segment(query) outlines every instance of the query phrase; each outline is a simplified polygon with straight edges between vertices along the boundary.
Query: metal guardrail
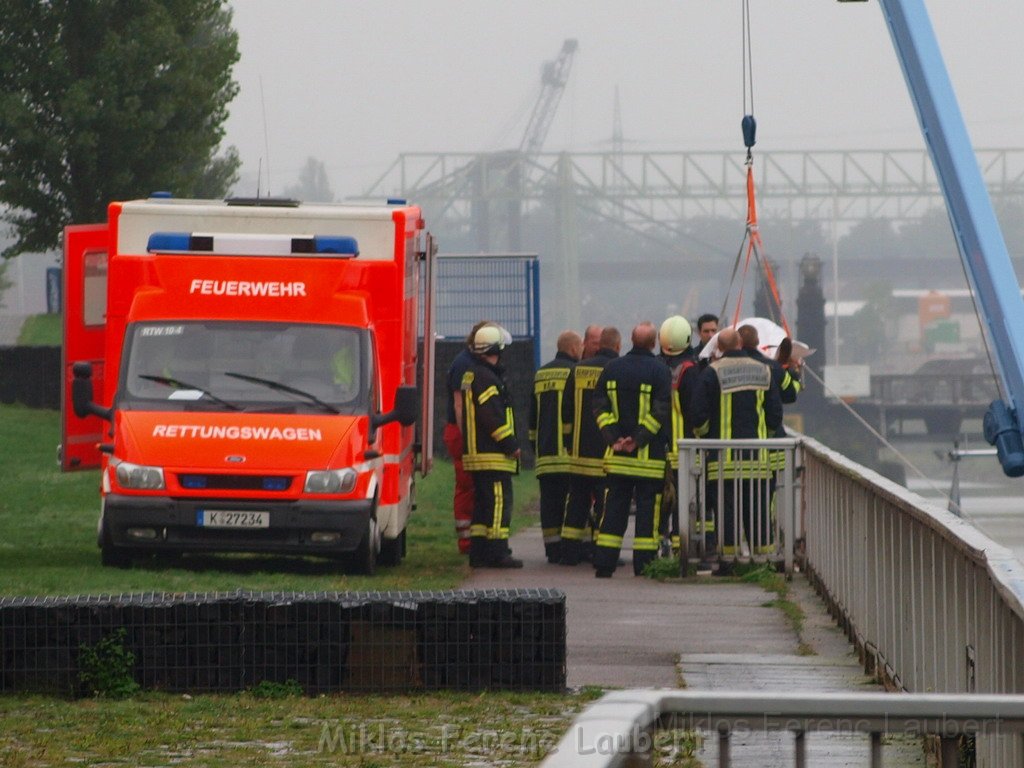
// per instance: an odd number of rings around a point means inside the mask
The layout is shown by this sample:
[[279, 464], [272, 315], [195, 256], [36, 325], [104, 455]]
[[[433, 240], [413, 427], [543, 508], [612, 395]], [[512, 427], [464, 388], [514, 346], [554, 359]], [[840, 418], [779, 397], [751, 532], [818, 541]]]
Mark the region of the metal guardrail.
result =
[[[681, 529], [681, 573], [686, 575], [690, 559], [730, 561], [742, 560], [783, 562], [787, 576], [792, 577], [794, 562], [797, 500], [795, 477], [797, 440], [791, 437], [759, 440], [731, 440], [685, 439], [678, 441], [679, 453], [678, 496], [681, 521], [689, 521]], [[714, 529], [705, 531], [711, 521]]]
[[[803, 526], [805, 545], [804, 566], [859, 649], [867, 667], [896, 689], [918, 692], [937, 691], [952, 693], [1024, 693], [1024, 568], [1012, 553], [960, 518], [811, 440], [803, 439]], [[1024, 765], [1024, 746], [1017, 740], [978, 738], [979, 765]]]
[[[811, 728], [870, 732], [872, 765], [881, 765], [880, 735], [885, 732], [934, 734], [940, 738], [944, 766], [958, 766], [957, 736], [976, 735], [974, 751], [978, 766], [1024, 766], [1024, 586], [1024, 567], [1010, 551], [990, 540], [973, 525], [804, 436], [790, 441], [680, 441], [679, 495], [681, 514], [689, 514], [690, 542], [700, 543], [708, 461], [699, 453], [733, 448], [756, 449], [785, 446], [789, 453], [776, 493], [777, 551], [767, 558], [783, 558], [789, 570], [797, 542], [803, 542], [800, 563], [856, 646], [868, 671], [900, 694], [794, 694], [775, 692], [623, 691], [607, 695], [581, 715], [543, 766], [548, 768], [634, 765], [643, 754], [633, 737], [651, 730], [668, 714], [685, 716], [682, 727], [718, 731], [721, 765], [728, 765], [729, 735], [740, 724], [796, 732], [796, 765], [806, 765], [802, 736]], [[719, 520], [725, 512], [721, 503], [716, 510]]]
[[[634, 690], [610, 692], [582, 712], [540, 768], [612, 768], [650, 764], [653, 731], [660, 727], [717, 733], [719, 767], [731, 766], [731, 735], [758, 730], [794, 732], [795, 766], [807, 766], [806, 734], [819, 731], [868, 733], [872, 768], [882, 765], [882, 736], [889, 733], [938, 737], [943, 768], [959, 766], [959, 740], [962, 735], [982, 735], [1013, 740], [1019, 748], [1024, 730], [1024, 696], [993, 695], [806, 693]], [[991, 763], [998, 766], [1020, 765], [1020, 761]]]

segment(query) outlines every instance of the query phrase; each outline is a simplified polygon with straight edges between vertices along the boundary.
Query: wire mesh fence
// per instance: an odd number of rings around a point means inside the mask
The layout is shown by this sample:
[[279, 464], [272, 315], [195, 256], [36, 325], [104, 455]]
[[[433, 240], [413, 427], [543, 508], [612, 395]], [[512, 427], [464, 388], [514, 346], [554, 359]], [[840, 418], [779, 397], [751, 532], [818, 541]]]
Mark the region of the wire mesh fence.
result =
[[436, 260], [435, 331], [440, 338], [462, 340], [476, 322], [489, 319], [500, 324], [516, 339], [533, 339], [536, 352], [535, 366], [539, 366], [540, 330], [539, 264], [537, 255], [529, 254], [442, 254]]
[[86, 694], [81, 665], [82, 655], [115, 637], [130, 661], [130, 674], [142, 688], [178, 692], [238, 691], [264, 683], [297, 683], [307, 695], [337, 691], [391, 691], [425, 689], [458, 689], [562, 690], [565, 686], [566, 642], [564, 593], [556, 590], [488, 590], [459, 592], [303, 593], [254, 592], [25, 598], [0, 598], [0, 692], [38, 691], [74, 695]]

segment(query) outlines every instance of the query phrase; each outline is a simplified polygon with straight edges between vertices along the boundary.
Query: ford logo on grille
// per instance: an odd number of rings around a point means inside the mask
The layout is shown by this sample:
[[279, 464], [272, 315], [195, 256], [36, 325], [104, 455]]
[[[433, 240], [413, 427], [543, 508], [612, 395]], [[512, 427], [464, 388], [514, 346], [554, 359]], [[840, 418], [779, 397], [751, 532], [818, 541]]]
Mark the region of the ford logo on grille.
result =
[[245, 456], [237, 455], [228, 455], [225, 460], [230, 463], [241, 463], [245, 462], [246, 458]]

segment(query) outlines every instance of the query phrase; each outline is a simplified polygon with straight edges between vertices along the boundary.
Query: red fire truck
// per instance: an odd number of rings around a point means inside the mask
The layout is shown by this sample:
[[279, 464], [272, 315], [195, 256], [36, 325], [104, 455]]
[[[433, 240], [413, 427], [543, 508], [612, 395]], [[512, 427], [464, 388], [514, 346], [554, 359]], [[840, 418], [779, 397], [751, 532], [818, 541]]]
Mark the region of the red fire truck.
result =
[[[65, 319], [62, 468], [101, 467], [101, 498], [98, 539], [105, 565], [123, 566], [147, 552], [239, 551], [327, 556], [341, 559], [351, 571], [373, 572], [377, 563], [398, 564], [405, 553], [407, 524], [413, 505], [417, 447], [421, 473], [430, 465], [432, 344], [419, 341], [418, 323], [422, 308], [426, 329], [421, 338], [432, 341], [430, 301], [419, 308], [421, 261], [426, 261], [428, 298], [433, 247], [419, 208], [398, 200], [375, 206], [305, 204], [276, 199], [184, 200], [158, 197], [110, 204], [106, 224], [67, 227], [65, 234]], [[423, 396], [416, 389], [417, 366], [423, 367]], [[417, 417], [424, 445], [415, 442]]]

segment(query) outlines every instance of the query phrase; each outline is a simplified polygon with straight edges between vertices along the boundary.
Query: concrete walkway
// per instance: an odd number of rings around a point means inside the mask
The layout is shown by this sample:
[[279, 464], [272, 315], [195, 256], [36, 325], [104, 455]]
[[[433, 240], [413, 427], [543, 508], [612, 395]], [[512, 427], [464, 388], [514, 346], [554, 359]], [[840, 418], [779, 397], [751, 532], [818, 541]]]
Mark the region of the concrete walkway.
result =
[[567, 682], [573, 688], [588, 685], [607, 687], [678, 687], [678, 660], [683, 653], [782, 654], [796, 653], [797, 641], [780, 610], [763, 605], [771, 598], [758, 586], [714, 581], [698, 585], [664, 583], [633, 576], [629, 550], [623, 550], [627, 565], [619, 568], [611, 579], [596, 579], [591, 565], [584, 563], [574, 567], [547, 564], [539, 526], [533, 526], [512, 538], [513, 554], [524, 561], [523, 570], [475, 570], [463, 585], [467, 589], [498, 588], [557, 588], [566, 592], [568, 661]]
[[[468, 589], [499, 588], [559, 588], [567, 594], [567, 683], [574, 688], [591, 685], [608, 688], [653, 687], [735, 690], [874, 691], [881, 690], [865, 676], [851, 647], [803, 576], [798, 574], [789, 588], [789, 599], [802, 607], [806, 618], [799, 637], [780, 609], [771, 603], [776, 597], [758, 586], [708, 577], [684, 583], [663, 583], [632, 575], [630, 537], [622, 553], [627, 563], [610, 579], [596, 579], [588, 563], [573, 568], [546, 563], [539, 526], [533, 526], [512, 537], [512, 553], [525, 561], [523, 570], [475, 570], [462, 586]], [[792, 735], [756, 733], [734, 738], [732, 757], [735, 766], [793, 765]], [[809, 733], [808, 752], [813, 764], [836, 766], [866, 765], [869, 759], [867, 737]], [[885, 765], [925, 765], [919, 742], [893, 740], [885, 746]], [[716, 765], [716, 742], [706, 741], [697, 756], [705, 765]]]

